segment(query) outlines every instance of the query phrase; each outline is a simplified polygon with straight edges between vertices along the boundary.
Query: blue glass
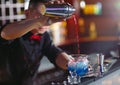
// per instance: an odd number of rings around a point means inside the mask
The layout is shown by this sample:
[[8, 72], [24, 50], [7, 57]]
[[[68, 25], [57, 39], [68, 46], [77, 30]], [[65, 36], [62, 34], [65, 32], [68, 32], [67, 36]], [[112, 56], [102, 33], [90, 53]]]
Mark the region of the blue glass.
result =
[[88, 63], [87, 63], [83, 61], [79, 62], [77, 62], [76, 67], [76, 72], [78, 76], [84, 76], [88, 71]]

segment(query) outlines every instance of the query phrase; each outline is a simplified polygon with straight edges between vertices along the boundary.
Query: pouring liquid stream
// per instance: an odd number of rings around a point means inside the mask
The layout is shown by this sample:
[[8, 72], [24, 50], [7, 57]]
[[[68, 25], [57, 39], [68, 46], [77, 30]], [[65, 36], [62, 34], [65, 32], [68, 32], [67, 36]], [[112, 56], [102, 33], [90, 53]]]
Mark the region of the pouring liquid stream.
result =
[[75, 25], [75, 30], [76, 42], [77, 42], [76, 45], [77, 45], [76, 49], [78, 54], [80, 54], [80, 50], [79, 37], [79, 29], [78, 25], [77, 18], [74, 14], [73, 17], [73, 18]]

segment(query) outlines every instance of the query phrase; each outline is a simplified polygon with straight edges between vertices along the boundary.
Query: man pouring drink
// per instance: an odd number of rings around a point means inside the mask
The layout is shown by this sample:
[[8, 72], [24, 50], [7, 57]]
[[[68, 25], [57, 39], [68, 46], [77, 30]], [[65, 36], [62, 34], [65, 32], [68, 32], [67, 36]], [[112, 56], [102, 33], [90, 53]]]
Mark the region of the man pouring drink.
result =
[[[11, 23], [7, 24], [0, 29], [0, 56], [1, 58], [0, 63], [1, 61], [0, 70], [2, 72], [6, 72], [6, 78], [0, 80], [1, 83], [5, 85], [34, 85], [34, 81], [36, 73], [40, 64], [40, 60], [41, 60], [43, 56], [45, 56], [57, 67], [59, 67], [63, 69], [67, 69], [67, 65], [69, 61], [74, 59], [73, 57], [69, 56], [66, 52], [59, 48], [54, 45], [52, 40], [51, 37], [47, 31], [49, 29], [49, 25], [50, 25], [56, 22], [59, 22], [69, 17], [75, 10], [72, 8], [73, 9], [71, 13], [69, 10], [70, 9], [71, 9], [68, 4], [64, 5], [64, 7], [68, 7], [68, 11], [70, 12], [64, 12], [67, 10], [62, 9], [61, 14], [57, 13], [56, 15], [55, 13], [48, 15], [49, 12], [46, 12], [47, 17], [45, 14], [41, 14], [41, 10], [39, 10], [43, 5], [44, 4], [48, 4], [53, 5], [51, 4], [57, 3], [59, 8], [58, 9], [60, 10], [59, 4], [66, 3], [62, 0], [53, 1], [39, 0], [30, 0], [29, 5], [29, 7], [25, 10], [26, 18], [25, 20], [18, 21]], [[51, 11], [47, 9], [46, 9], [46, 11]], [[48, 5], [44, 7], [49, 7]], [[70, 13], [71, 14], [66, 14], [66, 13]], [[53, 8], [50, 9], [53, 10]], [[57, 10], [55, 11], [58, 12]], [[57, 5], [56, 8], [57, 9]]]

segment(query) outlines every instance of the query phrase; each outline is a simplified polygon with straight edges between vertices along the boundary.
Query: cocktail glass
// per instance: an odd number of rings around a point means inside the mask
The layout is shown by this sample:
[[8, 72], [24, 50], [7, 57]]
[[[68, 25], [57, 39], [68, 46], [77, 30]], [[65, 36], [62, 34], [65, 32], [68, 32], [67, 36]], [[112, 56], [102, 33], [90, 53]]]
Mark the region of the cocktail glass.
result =
[[71, 56], [75, 58], [75, 59], [70, 61], [68, 64], [68, 70], [70, 74], [68, 77], [68, 83], [71, 84], [77, 84], [81, 82], [81, 77], [86, 75], [88, 72], [89, 63], [88, 65], [89, 60], [88, 62], [87, 57], [87, 55], [79, 54], [72, 54]]

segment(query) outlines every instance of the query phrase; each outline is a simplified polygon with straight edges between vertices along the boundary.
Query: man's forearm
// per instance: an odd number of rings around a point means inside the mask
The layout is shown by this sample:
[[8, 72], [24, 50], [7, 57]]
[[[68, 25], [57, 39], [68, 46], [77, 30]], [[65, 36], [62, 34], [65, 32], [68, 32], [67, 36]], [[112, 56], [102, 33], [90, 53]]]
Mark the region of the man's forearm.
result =
[[1, 37], [2, 37], [7, 40], [10, 40], [20, 37], [30, 31], [35, 28], [37, 28], [43, 25], [39, 22], [39, 19], [27, 19], [29, 20], [24, 20], [22, 21], [9, 24], [1, 31]]

